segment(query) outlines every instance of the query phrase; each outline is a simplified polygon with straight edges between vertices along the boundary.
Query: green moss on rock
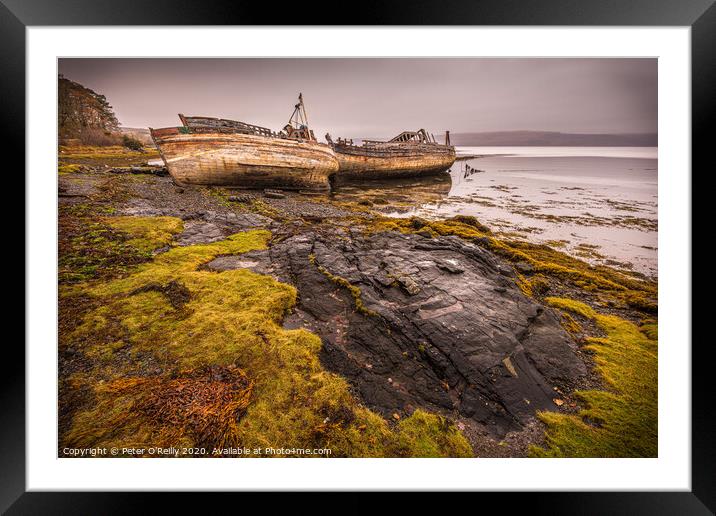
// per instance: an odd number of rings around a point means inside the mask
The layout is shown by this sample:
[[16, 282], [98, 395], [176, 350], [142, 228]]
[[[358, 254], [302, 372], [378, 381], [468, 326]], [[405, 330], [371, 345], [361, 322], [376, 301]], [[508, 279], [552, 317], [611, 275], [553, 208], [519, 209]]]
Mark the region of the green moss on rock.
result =
[[[268, 231], [250, 231], [210, 244], [174, 248], [137, 267], [130, 275], [103, 284], [87, 285], [81, 293], [99, 301], [67, 340], [96, 364], [91, 373], [73, 379], [91, 387], [95, 400], [75, 415], [71, 429], [61, 440], [68, 446], [155, 446], [168, 445], [207, 446], [224, 443], [252, 448], [331, 448], [331, 456], [383, 457], [388, 456], [472, 456], [472, 450], [463, 436], [445, 418], [417, 411], [393, 428], [381, 417], [357, 403], [344, 379], [323, 369], [319, 360], [320, 338], [304, 329], [288, 330], [281, 327], [282, 316], [296, 303], [296, 289], [271, 278], [243, 269], [218, 272], [203, 270], [199, 267], [218, 256], [265, 248], [271, 235]], [[152, 389], [170, 401], [182, 385], [197, 392], [193, 399], [195, 413], [178, 415], [176, 426], [187, 426], [186, 417], [203, 417], [212, 424], [210, 435], [195, 431], [175, 432], [147, 396]], [[228, 388], [219, 380], [201, 380], [207, 367], [225, 371], [233, 367], [239, 368], [242, 388]], [[216, 413], [217, 399], [220, 394], [236, 409]], [[181, 303], [171, 297], [171, 292], [181, 293]], [[126, 380], [133, 377], [143, 377], [141, 382]], [[146, 364], [160, 365], [157, 371]], [[123, 361], [128, 352], [133, 359]]]
[[616, 316], [600, 314], [586, 304], [569, 299], [552, 297], [545, 299], [551, 306], [574, 313], [593, 320], [606, 336], [602, 338], [589, 338], [587, 349], [593, 351], [596, 368], [610, 389], [609, 391], [598, 390], [576, 391], [575, 394], [586, 406], [576, 415], [542, 411], [538, 416], [548, 425], [545, 448], [532, 447], [531, 455], [542, 457], [656, 457], [658, 452], [658, 369], [657, 364], [658, 348], [657, 341], [634, 324]]
[[183, 231], [183, 221], [178, 217], [160, 216], [147, 217], [141, 216], [119, 216], [115, 217], [106, 217], [102, 220], [112, 227], [128, 235], [127, 244], [131, 245], [141, 251], [150, 252], [158, 248], [169, 245], [175, 235]]

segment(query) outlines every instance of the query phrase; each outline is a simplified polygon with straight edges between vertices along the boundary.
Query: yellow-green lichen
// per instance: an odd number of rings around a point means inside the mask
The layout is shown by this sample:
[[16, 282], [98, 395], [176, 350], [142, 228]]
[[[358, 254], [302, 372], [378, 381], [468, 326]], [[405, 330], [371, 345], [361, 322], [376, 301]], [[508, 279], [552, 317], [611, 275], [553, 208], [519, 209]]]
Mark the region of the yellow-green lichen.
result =
[[[171, 249], [136, 267], [130, 275], [102, 284], [86, 285], [82, 294], [98, 300], [98, 306], [87, 313], [74, 332], [65, 339], [95, 363], [92, 373], [75, 377], [73, 382], [91, 386], [95, 399], [76, 414], [69, 432], [60, 439], [66, 446], [203, 446], [221, 443], [253, 448], [329, 448], [332, 456], [472, 456], [472, 450], [462, 434], [445, 418], [417, 411], [393, 428], [381, 417], [357, 403], [344, 379], [323, 369], [319, 360], [320, 338], [304, 329], [288, 330], [281, 327], [281, 317], [295, 305], [297, 290], [270, 277], [241, 269], [219, 272], [202, 270], [200, 266], [218, 256], [265, 248], [270, 237], [269, 231], [249, 231], [215, 243]], [[165, 406], [148, 398], [148, 389], [161, 393], [161, 399], [171, 400], [183, 395], [181, 389], [199, 392], [194, 412], [173, 412], [177, 424], [168, 424]], [[227, 393], [226, 386], [206, 379], [206, 368], [239, 368], [243, 387]], [[211, 425], [207, 434], [190, 425], [192, 431], [177, 432], [176, 428], [187, 428], [187, 418], [199, 415]], [[216, 414], [212, 407], [219, 407], [211, 392], [224, 393], [237, 409]], [[140, 375], [143, 381], [125, 380]]]
[[159, 157], [158, 151], [152, 147], [147, 147], [141, 152], [135, 151], [123, 146], [59, 146], [59, 155], [63, 160], [82, 159], [98, 159], [131, 158], [135, 159], [139, 156], [143, 159], [151, 159], [155, 157]]
[[82, 169], [81, 165], [73, 164], [62, 164], [58, 165], [58, 174], [62, 175], [66, 174], [69, 174], [78, 172]]
[[565, 312], [561, 314], [561, 324], [564, 329], [571, 335], [575, 337], [581, 334], [583, 330], [582, 326], [570, 314]]
[[657, 364], [658, 346], [656, 341], [634, 324], [616, 316], [600, 314], [586, 304], [569, 299], [552, 297], [544, 299], [551, 306], [574, 313], [594, 321], [605, 334], [604, 338], [588, 338], [586, 348], [594, 353], [596, 368], [610, 390], [596, 390], [578, 391], [574, 393], [586, 406], [576, 415], [542, 411], [539, 416], [547, 425], [545, 448], [532, 447], [531, 455], [542, 457], [656, 457], [658, 442], [658, 368]]
[[126, 234], [130, 237], [126, 243], [142, 251], [149, 252], [161, 247], [169, 245], [175, 235], [183, 231], [183, 224], [182, 220], [176, 217], [162, 216], [151, 217], [135, 216], [120, 216], [116, 217], [107, 217], [102, 220], [110, 226]]
[[170, 243], [172, 236], [182, 230], [181, 219], [170, 217], [104, 217], [114, 212], [114, 207], [97, 204], [60, 205], [59, 259], [58, 263], [60, 284], [64, 284], [85, 281], [101, 277], [110, 277], [124, 273], [132, 267], [149, 259], [152, 251]]

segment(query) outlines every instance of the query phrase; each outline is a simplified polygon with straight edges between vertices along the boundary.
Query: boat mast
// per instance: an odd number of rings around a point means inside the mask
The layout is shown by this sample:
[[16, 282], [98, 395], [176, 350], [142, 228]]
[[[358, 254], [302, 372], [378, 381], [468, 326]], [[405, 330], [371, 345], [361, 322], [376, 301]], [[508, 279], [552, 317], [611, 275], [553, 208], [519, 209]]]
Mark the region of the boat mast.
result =
[[309, 130], [307, 113], [303, 101], [302, 93], [299, 93], [298, 102], [295, 106], [294, 110], [289, 120], [288, 125], [284, 128], [289, 138], [303, 139], [315, 141], [315, 137], [310, 129]]
[[303, 101], [302, 93], [299, 93], [299, 101], [295, 106], [294, 110], [289, 120], [289, 124], [293, 126], [296, 129], [302, 129], [308, 127], [308, 120]]
[[309, 125], [308, 120], [307, 114], [303, 100], [302, 93], [299, 93], [299, 103], [305, 125], [307, 126]]

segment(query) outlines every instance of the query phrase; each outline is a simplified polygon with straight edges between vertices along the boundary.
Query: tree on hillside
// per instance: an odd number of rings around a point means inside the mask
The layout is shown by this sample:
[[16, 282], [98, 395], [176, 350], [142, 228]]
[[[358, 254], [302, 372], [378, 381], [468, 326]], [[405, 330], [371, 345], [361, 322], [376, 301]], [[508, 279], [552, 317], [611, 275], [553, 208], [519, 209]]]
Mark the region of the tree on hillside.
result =
[[112, 107], [107, 100], [105, 96], [66, 78], [61, 73], [58, 77], [58, 133], [60, 138], [78, 138], [86, 143], [103, 143], [97, 139], [110, 141], [116, 138], [115, 134], [119, 128], [119, 123]]

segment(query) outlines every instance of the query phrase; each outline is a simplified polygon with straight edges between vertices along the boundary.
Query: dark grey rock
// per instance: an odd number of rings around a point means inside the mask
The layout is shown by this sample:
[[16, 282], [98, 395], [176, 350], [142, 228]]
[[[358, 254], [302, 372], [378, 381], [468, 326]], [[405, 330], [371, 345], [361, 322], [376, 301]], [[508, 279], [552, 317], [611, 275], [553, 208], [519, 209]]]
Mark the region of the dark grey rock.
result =
[[176, 239], [177, 243], [182, 246], [200, 244], [213, 242], [221, 240], [228, 236], [221, 226], [211, 222], [196, 220], [187, 220], [184, 225], [184, 230]]
[[459, 261], [451, 259], [440, 261], [436, 262], [436, 264], [439, 268], [452, 274], [460, 274], [464, 272], [464, 268], [462, 268]]
[[519, 262], [515, 264], [515, 267], [520, 273], [525, 274], [530, 274], [535, 271], [534, 270], [533, 266], [526, 262]]
[[[321, 335], [324, 345], [321, 357], [326, 368], [346, 376], [367, 404], [387, 417], [393, 413], [415, 407], [472, 418], [497, 436], [519, 428], [533, 418], [536, 410], [556, 409], [552, 399], [553, 387], [568, 388], [587, 372], [576, 352], [576, 345], [562, 328], [556, 315], [525, 296], [517, 287], [510, 267], [481, 247], [450, 237], [436, 237], [429, 240], [414, 234], [384, 233], [364, 236], [358, 231], [335, 233], [325, 231], [286, 237], [269, 250], [276, 276], [297, 286], [300, 296], [296, 312], [286, 323], [291, 327], [305, 326]], [[360, 288], [362, 302], [373, 316], [356, 310], [353, 295], [320, 272], [318, 266]], [[309, 254], [314, 256], [315, 266], [310, 263]]]
[[240, 269], [245, 268], [261, 274], [272, 274], [273, 270], [271, 266], [270, 259], [268, 251], [263, 250], [261, 251], [252, 251], [238, 255], [219, 256], [202, 267], [205, 269], [219, 272], [229, 270]]
[[[174, 239], [181, 246], [208, 243], [221, 240], [235, 233], [268, 226], [273, 220], [262, 215], [253, 213], [237, 213], [227, 208], [206, 205], [203, 196], [198, 192], [187, 188], [181, 196], [184, 200], [179, 202], [171, 198], [163, 199], [154, 197], [150, 199], [140, 198], [131, 198], [119, 212], [124, 215], [145, 216], [171, 216], [180, 217], [184, 222], [184, 231]], [[171, 193], [176, 196], [176, 192]]]

